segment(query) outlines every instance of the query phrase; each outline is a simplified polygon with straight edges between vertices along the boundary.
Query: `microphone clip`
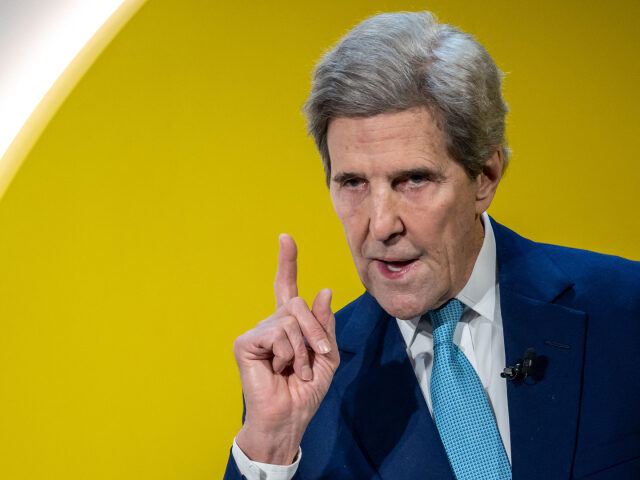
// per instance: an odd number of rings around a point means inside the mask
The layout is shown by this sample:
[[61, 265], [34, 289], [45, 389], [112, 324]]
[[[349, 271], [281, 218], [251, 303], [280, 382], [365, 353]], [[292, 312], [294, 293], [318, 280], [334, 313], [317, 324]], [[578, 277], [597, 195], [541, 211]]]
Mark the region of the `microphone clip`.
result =
[[500, 376], [514, 382], [524, 380], [533, 373], [534, 363], [536, 359], [536, 352], [534, 348], [528, 348], [525, 353], [522, 361], [518, 360], [515, 365], [507, 366], [500, 374]]

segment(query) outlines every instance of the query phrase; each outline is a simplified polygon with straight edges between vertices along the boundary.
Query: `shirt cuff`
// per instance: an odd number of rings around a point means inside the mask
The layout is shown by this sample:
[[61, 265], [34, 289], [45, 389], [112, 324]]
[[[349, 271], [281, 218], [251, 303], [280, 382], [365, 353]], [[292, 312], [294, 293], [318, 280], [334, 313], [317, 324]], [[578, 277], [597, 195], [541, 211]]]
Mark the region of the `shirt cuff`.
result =
[[292, 465], [274, 465], [257, 462], [250, 460], [238, 446], [234, 437], [232, 451], [233, 457], [240, 472], [248, 480], [291, 480], [297, 471], [301, 457], [301, 451], [300, 447]]

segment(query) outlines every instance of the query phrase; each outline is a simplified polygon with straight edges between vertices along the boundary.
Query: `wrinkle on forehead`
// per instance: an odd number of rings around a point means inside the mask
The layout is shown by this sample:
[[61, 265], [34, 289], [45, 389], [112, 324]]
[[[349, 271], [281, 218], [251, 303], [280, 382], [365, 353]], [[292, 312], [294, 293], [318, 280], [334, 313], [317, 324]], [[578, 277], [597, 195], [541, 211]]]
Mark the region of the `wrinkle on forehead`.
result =
[[332, 120], [329, 126], [328, 144], [335, 172], [344, 155], [348, 155], [351, 165], [346, 169], [351, 169], [360, 161], [370, 164], [368, 159], [383, 156], [389, 156], [389, 161], [408, 164], [401, 168], [414, 167], [416, 161], [442, 167], [450, 160], [447, 151], [443, 133], [426, 107], [417, 107], [403, 111], [385, 113], [370, 117], [339, 117]]

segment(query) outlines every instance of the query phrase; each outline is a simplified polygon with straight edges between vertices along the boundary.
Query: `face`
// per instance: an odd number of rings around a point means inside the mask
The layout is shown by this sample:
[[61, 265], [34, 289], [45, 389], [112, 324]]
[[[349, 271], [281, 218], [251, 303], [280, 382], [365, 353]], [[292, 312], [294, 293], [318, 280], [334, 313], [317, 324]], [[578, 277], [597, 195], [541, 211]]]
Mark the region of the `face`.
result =
[[399, 112], [386, 113], [371, 117], [337, 118], [330, 122], [327, 138], [332, 168], [330, 191], [335, 210], [342, 224], [360, 279], [366, 288], [389, 314], [399, 318], [411, 318], [439, 306], [459, 293], [469, 279], [483, 240], [482, 212], [488, 208], [500, 178], [502, 159], [498, 149], [483, 173], [472, 181], [462, 166], [447, 154], [443, 133], [427, 109], [420, 107]]

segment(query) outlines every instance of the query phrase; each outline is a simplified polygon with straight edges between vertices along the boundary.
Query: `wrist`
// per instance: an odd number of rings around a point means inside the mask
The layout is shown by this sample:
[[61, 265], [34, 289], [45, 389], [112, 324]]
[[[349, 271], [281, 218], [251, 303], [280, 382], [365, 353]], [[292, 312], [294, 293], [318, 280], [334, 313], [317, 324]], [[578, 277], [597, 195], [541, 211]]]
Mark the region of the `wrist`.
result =
[[276, 465], [290, 465], [294, 462], [295, 458], [298, 453], [302, 435], [298, 435], [290, 432], [276, 432], [270, 431], [266, 432], [245, 423], [236, 436], [236, 444], [250, 460], [261, 463]]

